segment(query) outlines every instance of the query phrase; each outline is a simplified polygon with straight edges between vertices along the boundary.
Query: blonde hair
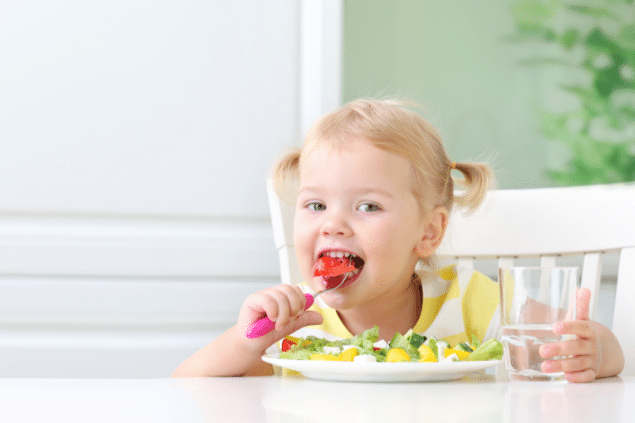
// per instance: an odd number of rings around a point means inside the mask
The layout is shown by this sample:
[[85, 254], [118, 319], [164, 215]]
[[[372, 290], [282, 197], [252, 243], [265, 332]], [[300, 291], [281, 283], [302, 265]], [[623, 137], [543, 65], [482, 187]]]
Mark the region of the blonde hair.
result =
[[[302, 149], [295, 149], [280, 159], [274, 168], [273, 175], [274, 186], [281, 197], [289, 199], [293, 197], [297, 185], [302, 157], [308, 146], [324, 142], [330, 143], [336, 146], [341, 145], [352, 139], [363, 139], [380, 149], [396, 154], [407, 159], [412, 165], [413, 182], [412, 191], [423, 210], [429, 211], [438, 206], [445, 207], [450, 214], [455, 204], [467, 213], [473, 212], [483, 201], [486, 192], [492, 183], [493, 177], [490, 167], [483, 163], [461, 162], [452, 162], [448, 157], [437, 129], [416, 113], [405, 108], [415, 104], [391, 100], [366, 100], [360, 99], [349, 103], [319, 119], [308, 131]], [[465, 179], [456, 180], [451, 173], [454, 168], [461, 173]], [[455, 196], [455, 182], [463, 187], [461, 195]], [[431, 266], [433, 261], [423, 260], [424, 264]]]

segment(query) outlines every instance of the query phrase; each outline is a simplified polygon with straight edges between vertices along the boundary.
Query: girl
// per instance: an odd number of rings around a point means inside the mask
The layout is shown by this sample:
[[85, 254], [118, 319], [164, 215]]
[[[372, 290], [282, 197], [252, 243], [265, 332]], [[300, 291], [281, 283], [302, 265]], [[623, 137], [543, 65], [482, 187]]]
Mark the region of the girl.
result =
[[[443, 239], [450, 212], [455, 203], [469, 211], [478, 207], [491, 180], [491, 170], [483, 164], [450, 162], [434, 127], [396, 102], [359, 100], [346, 105], [318, 121], [309, 132], [301, 150], [291, 152], [280, 161], [274, 171], [274, 180], [281, 195], [292, 195], [296, 200], [294, 236], [298, 262], [309, 291], [316, 292], [339, 283], [326, 276], [314, 276], [316, 264], [325, 256], [345, 258], [356, 267], [346, 274], [343, 285], [320, 296], [319, 302], [306, 312], [303, 286], [281, 285], [252, 294], [244, 302], [236, 325], [182, 363], [172, 376], [264, 375], [272, 373], [271, 366], [260, 359], [268, 347], [289, 334], [304, 336], [309, 325], [321, 333], [343, 338], [353, 336], [378, 324], [380, 339], [390, 340], [396, 332], [404, 333], [409, 330], [445, 339], [451, 344], [468, 341], [474, 334], [481, 340], [495, 336], [498, 326], [498, 285], [481, 274], [453, 266], [434, 272], [434, 252]], [[541, 351], [542, 357], [573, 356], [565, 360], [545, 360], [542, 369], [548, 372], [564, 371], [568, 380], [581, 381], [618, 374], [624, 365], [618, 341], [606, 327], [585, 319], [561, 324], [562, 333], [577, 334], [578, 340], [545, 345]], [[274, 330], [262, 337], [250, 339], [245, 336], [249, 326], [265, 315], [277, 323]], [[460, 197], [454, 197], [453, 168], [464, 175], [465, 191]], [[589, 304], [588, 290], [579, 299], [582, 317]]]

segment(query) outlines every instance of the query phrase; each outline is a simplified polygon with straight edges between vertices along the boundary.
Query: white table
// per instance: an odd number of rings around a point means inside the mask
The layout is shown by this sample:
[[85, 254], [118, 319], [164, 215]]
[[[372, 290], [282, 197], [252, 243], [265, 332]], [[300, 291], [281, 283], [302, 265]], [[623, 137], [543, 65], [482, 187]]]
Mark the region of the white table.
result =
[[635, 377], [621, 377], [606, 379], [587, 384], [570, 384], [563, 382], [497, 382], [489, 375], [452, 382], [412, 383], [399, 384], [327, 382], [292, 377], [159, 379], [0, 379], [0, 421], [4, 423], [59, 422], [136, 422], [189, 422], [341, 422], [455, 422], [476, 421], [521, 423], [526, 422], [633, 422], [635, 418]]

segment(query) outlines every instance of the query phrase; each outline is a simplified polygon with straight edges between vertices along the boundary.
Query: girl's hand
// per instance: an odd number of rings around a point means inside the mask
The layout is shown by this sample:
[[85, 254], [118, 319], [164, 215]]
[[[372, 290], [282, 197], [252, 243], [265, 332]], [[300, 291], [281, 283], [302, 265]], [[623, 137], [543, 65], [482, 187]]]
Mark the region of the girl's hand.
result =
[[[306, 297], [298, 286], [283, 284], [251, 294], [243, 303], [239, 316], [237, 327], [247, 344], [252, 348], [263, 352], [268, 347], [280, 339], [305, 326], [318, 324], [322, 323], [322, 317], [319, 313], [312, 311], [305, 311]], [[275, 322], [275, 329], [262, 337], [249, 339], [244, 335], [252, 324], [265, 316]]]
[[553, 332], [559, 335], [575, 335], [577, 339], [569, 340], [542, 346], [539, 351], [542, 358], [547, 359], [560, 356], [565, 356], [569, 358], [557, 360], [545, 360], [540, 367], [545, 373], [564, 372], [567, 380], [571, 382], [589, 382], [594, 380], [598, 375], [602, 363], [602, 349], [600, 340], [595, 327], [595, 323], [589, 320], [589, 307], [591, 294], [588, 289], [584, 288], [579, 290], [576, 297], [577, 303], [577, 320], [564, 321], [553, 324]]

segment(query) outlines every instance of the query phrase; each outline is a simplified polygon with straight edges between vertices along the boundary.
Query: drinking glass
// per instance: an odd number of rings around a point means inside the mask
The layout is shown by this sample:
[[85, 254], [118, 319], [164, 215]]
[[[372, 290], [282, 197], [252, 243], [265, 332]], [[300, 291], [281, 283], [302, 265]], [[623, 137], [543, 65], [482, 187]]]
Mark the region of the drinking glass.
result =
[[[576, 316], [576, 292], [579, 285], [577, 267], [501, 267], [499, 271], [499, 284], [501, 300], [501, 312], [502, 340], [504, 348], [504, 361], [511, 380], [563, 380], [563, 373], [544, 373], [541, 369], [542, 359], [538, 353], [541, 345], [574, 338], [572, 335], [556, 335], [552, 329], [554, 322], [566, 320], [574, 320]], [[555, 357], [561, 359], [566, 357]]]

